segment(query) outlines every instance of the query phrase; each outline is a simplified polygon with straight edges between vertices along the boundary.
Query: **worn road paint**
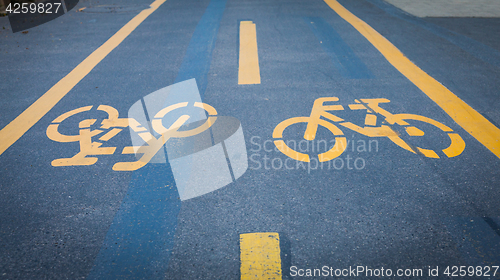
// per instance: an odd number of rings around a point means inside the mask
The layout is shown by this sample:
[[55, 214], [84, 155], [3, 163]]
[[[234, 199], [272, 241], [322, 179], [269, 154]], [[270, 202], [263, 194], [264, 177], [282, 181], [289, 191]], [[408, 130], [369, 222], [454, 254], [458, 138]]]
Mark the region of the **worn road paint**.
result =
[[132, 173], [130, 183], [126, 194], [110, 226], [87, 280], [96, 279], [164, 279], [164, 275], [174, 244], [174, 238], [177, 226], [177, 217], [181, 207], [181, 203], [170, 166], [166, 164], [149, 164]]
[[177, 76], [174, 83], [178, 83], [195, 77], [201, 98], [203, 99], [208, 82], [207, 76], [210, 69], [212, 58], [212, 54], [217, 37], [218, 31], [223, 14], [224, 13], [227, 0], [211, 0], [205, 12], [197, 25], [193, 34]]
[[322, 18], [318, 17], [305, 17], [304, 19], [319, 41], [322, 48], [331, 58], [331, 60], [342, 76], [349, 79], [367, 79], [374, 78], [374, 76], [368, 68], [336, 31], [335, 29]]
[[[181, 202], [177, 186], [169, 160], [165, 157], [165, 163], [159, 164], [148, 164], [140, 169], [133, 172], [127, 195], [115, 217], [110, 227], [88, 279], [164, 279], [166, 271], [174, 245], [174, 239], [177, 226], [177, 217], [181, 206]], [[198, 98], [192, 98], [184, 92], [183, 97], [191, 101], [202, 101], [208, 82], [207, 76], [209, 71], [219, 27], [225, 8], [227, 0], [211, 0], [195, 29], [175, 81], [179, 83], [194, 78], [198, 84], [199, 94]], [[215, 109], [204, 105], [200, 105], [210, 113], [216, 114]], [[172, 104], [164, 103], [163, 107], [167, 107]], [[155, 115], [148, 120], [157, 119]], [[162, 264], [160, 270], [157, 264]], [[167, 154], [164, 147], [163, 153]], [[152, 102], [161, 104], [163, 102]], [[146, 110], [145, 115], [149, 115]]]
[[398, 49], [388, 40], [370, 26], [347, 10], [335, 0], [324, 0], [336, 13], [349, 23], [356, 29], [399, 71], [421, 90], [440, 107], [458, 124], [493, 153], [500, 158], [500, 129], [493, 124], [445, 87], [413, 63]]
[[260, 73], [258, 57], [257, 39], [256, 32], [256, 25], [251, 21], [240, 21], [240, 40], [239, 63], [238, 80], [238, 84], [260, 84], [261, 80]]
[[162, 4], [167, 0], [157, 0], [151, 4], [151, 8], [142, 11], [131, 20], [95, 51], [91, 54], [68, 74], [51, 88], [22, 113], [0, 131], [0, 155], [21, 137], [46, 114], [75, 86], [98, 64], [126, 38], [150, 15]]
[[267, 233], [249, 233], [240, 235], [240, 245], [241, 275], [242, 280], [256, 279], [260, 280], [273, 279], [282, 279], [279, 233], [265, 232]]

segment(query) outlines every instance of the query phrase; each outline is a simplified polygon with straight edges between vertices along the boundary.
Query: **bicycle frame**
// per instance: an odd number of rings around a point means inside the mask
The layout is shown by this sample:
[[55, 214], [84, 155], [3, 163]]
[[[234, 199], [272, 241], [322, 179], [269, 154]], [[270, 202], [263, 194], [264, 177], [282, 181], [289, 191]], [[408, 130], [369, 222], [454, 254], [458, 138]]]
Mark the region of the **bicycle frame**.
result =
[[361, 127], [353, 123], [343, 121], [345, 120], [326, 111], [335, 111], [344, 110], [343, 105], [325, 105], [324, 102], [334, 102], [340, 99], [336, 97], [325, 97], [316, 99], [313, 105], [308, 124], [304, 135], [304, 139], [309, 140], [314, 140], [315, 138], [318, 126], [322, 117], [334, 122], [339, 122], [339, 124], [363, 135], [371, 137], [387, 137], [398, 136], [398, 134], [385, 124], [375, 128], [377, 117], [373, 112], [383, 115], [388, 123], [391, 124], [397, 123], [401, 125], [408, 125], [408, 123], [402, 120], [397, 118], [397, 116], [379, 107], [378, 103], [386, 103], [391, 102], [387, 99], [380, 98], [376, 99], [367, 99], [355, 100], [356, 104], [352, 104], [348, 105], [351, 110], [367, 110], [367, 114], [365, 118], [365, 126]]

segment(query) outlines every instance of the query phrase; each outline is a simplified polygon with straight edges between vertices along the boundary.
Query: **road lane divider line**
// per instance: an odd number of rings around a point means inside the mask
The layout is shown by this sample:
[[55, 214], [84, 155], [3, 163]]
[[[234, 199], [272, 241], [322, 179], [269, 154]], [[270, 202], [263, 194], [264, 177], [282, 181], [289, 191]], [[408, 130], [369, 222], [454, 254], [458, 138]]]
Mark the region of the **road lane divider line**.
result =
[[444, 86], [421, 69], [412, 62], [397, 48], [388, 40], [369, 25], [354, 15], [335, 0], [324, 0], [327, 5], [357, 30], [402, 74], [406, 77], [440, 107], [459, 125], [500, 159], [500, 129], [490, 122], [479, 113]]
[[0, 155], [4, 152], [20, 138], [46, 114], [75, 86], [98, 64], [126, 38], [150, 15], [160, 7], [167, 0], [157, 0], [150, 4], [151, 8], [142, 11], [132, 19], [103, 44], [78, 65], [68, 74], [58, 82], [17, 117], [0, 131]]
[[260, 84], [261, 82], [260, 71], [258, 57], [257, 39], [256, 32], [256, 25], [251, 21], [240, 21], [240, 35], [239, 63], [238, 80], [238, 84]]
[[241, 279], [244, 280], [256, 279], [260, 280], [275, 279], [282, 279], [279, 233], [265, 232], [263, 233], [248, 233], [240, 235], [240, 243]]

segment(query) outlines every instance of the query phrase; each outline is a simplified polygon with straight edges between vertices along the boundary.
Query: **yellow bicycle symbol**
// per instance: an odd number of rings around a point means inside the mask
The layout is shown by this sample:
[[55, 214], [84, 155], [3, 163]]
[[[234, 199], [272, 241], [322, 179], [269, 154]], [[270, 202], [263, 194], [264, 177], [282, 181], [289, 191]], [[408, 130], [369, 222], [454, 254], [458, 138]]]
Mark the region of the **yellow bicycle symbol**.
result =
[[408, 136], [424, 136], [424, 131], [410, 124], [404, 120], [416, 120], [430, 124], [445, 132], [451, 140], [451, 144], [441, 151], [448, 157], [454, 157], [460, 155], [465, 148], [465, 143], [462, 138], [449, 127], [432, 119], [423, 116], [411, 114], [393, 114], [383, 109], [378, 105], [381, 103], [387, 103], [391, 101], [385, 98], [367, 99], [355, 99], [355, 104], [349, 104], [348, 107], [352, 110], [366, 110], [365, 126], [361, 127], [332, 114], [327, 111], [345, 110], [342, 105], [325, 105], [325, 102], [334, 102], [340, 99], [336, 97], [323, 97], [315, 100], [311, 113], [309, 117], [295, 117], [283, 121], [276, 126], [273, 132], [274, 143], [278, 149], [284, 154], [293, 159], [306, 162], [310, 162], [309, 155], [294, 150], [288, 146], [282, 138], [284, 130], [291, 125], [301, 123], [307, 124], [303, 139], [311, 141], [315, 139], [318, 126], [322, 126], [329, 130], [335, 137], [335, 145], [329, 150], [318, 155], [318, 161], [325, 162], [334, 159], [343, 153], [347, 146], [346, 138], [341, 130], [333, 123], [337, 123], [342, 126], [369, 137], [387, 137], [397, 145], [413, 153], [418, 153], [430, 158], [439, 158], [438, 154], [433, 150], [409, 145], [402, 139], [398, 133], [393, 130], [387, 125], [376, 126], [377, 120], [377, 114], [385, 117], [385, 122], [391, 125], [397, 124], [404, 127]]
[[[124, 128], [128, 127], [137, 134], [146, 144], [142, 146], [127, 146], [122, 150], [122, 154], [143, 154], [138, 160], [133, 162], [119, 162], [113, 165], [113, 170], [118, 171], [133, 171], [142, 167], [147, 164], [170, 138], [182, 138], [196, 135], [210, 128], [217, 118], [217, 111], [211, 106], [207, 104], [195, 101], [194, 106], [205, 110], [209, 115], [203, 124], [193, 129], [187, 130], [179, 130], [187, 121], [191, 117], [188, 115], [182, 115], [172, 124], [168, 128], [164, 126], [162, 120], [166, 115], [174, 110], [188, 106], [188, 102], [184, 102], [172, 105], [161, 110], [156, 114], [151, 122], [152, 129], [160, 135], [157, 139], [152, 133], [133, 118], [119, 118], [119, 112], [114, 108], [107, 105], [100, 105], [96, 109], [107, 113], [108, 117], [101, 122], [99, 129], [91, 130], [91, 126], [96, 122], [96, 119], [87, 119], [79, 122], [79, 135], [65, 135], [59, 132], [59, 127], [62, 122], [70, 117], [80, 113], [90, 111], [93, 106], [87, 106], [72, 110], [54, 119], [47, 129], [46, 133], [51, 140], [59, 142], [79, 142], [81, 151], [71, 158], [66, 158], [56, 159], [52, 161], [52, 166], [64, 166], [91, 165], [97, 162], [98, 158], [90, 156], [103, 155], [110, 155], [115, 153], [117, 147], [100, 147], [106, 142], [121, 132]], [[92, 138], [99, 135], [103, 135], [97, 140], [92, 141]]]

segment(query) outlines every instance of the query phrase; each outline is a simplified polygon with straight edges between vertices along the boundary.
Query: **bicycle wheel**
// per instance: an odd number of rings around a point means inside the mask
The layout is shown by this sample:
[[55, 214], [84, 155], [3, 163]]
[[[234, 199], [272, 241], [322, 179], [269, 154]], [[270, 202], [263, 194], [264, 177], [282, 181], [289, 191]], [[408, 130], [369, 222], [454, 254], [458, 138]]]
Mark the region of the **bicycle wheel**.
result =
[[[310, 158], [309, 155], [296, 151], [289, 147], [282, 138], [284, 130], [288, 127], [294, 124], [301, 123], [309, 124], [310, 117], [295, 117], [283, 121], [276, 126], [273, 132], [274, 143], [278, 150], [289, 157], [296, 160], [306, 162], [310, 162]], [[337, 157], [343, 153], [346, 148], [346, 138], [340, 136], [344, 134], [339, 128], [333, 124], [324, 120], [320, 119], [318, 124], [324, 127], [332, 133], [335, 137], [335, 145], [329, 150], [325, 152], [318, 155], [319, 162], [325, 162], [333, 159]]]
[[171, 105], [157, 112], [152, 121], [151, 120], [152, 128], [161, 136], [156, 139], [152, 134], [148, 132], [143, 139], [146, 143], [136, 150], [134, 147], [126, 147], [126, 153], [143, 154], [136, 162], [121, 162], [117, 163], [113, 166], [113, 170], [118, 171], [131, 171], [139, 169], [148, 163], [156, 154], [166, 142], [169, 138], [183, 138], [193, 136], [201, 133], [210, 128], [216, 120], [217, 111], [211, 106], [205, 103], [195, 102], [194, 106], [205, 110], [210, 116], [199, 126], [189, 130], [180, 130], [187, 122], [190, 117], [189, 115], [180, 115], [168, 128], [163, 125], [163, 118], [169, 113], [177, 109], [189, 106], [187, 101]]
[[[171, 134], [171, 137], [182, 138], [191, 136], [196, 135], [210, 128], [217, 118], [217, 111], [211, 106], [205, 103], [195, 102], [194, 106], [205, 110], [209, 115], [209, 116], [203, 124], [196, 128], [190, 130], [184, 131], [180, 131], [176, 125], [167, 129], [162, 122], [162, 118], [170, 112], [178, 108], [187, 107], [188, 102], [184, 102], [169, 106], [161, 110], [157, 113], [152, 121], [153, 128], [158, 134], [163, 135], [167, 132]], [[185, 122], [185, 121], [180, 123], [181, 127]], [[186, 120], [190, 117], [186, 115], [185, 118]]]
[[[397, 114], [393, 116], [400, 120], [415, 120], [427, 123], [432, 125], [439, 129], [447, 134], [451, 141], [450, 145], [446, 148], [441, 150], [445, 155], [451, 158], [457, 156], [461, 154], [465, 148], [465, 143], [462, 138], [449, 127], [441, 123], [429, 118], [423, 116], [410, 114]], [[439, 156], [434, 150], [430, 149], [423, 148], [415, 146], [411, 146], [404, 141], [400, 136], [391, 136], [387, 138], [392, 140], [395, 144], [409, 151], [414, 153], [418, 153], [430, 158], [439, 158]], [[418, 128], [407, 123], [407, 125], [403, 125], [406, 131], [409, 136], [422, 136], [426, 133]]]

